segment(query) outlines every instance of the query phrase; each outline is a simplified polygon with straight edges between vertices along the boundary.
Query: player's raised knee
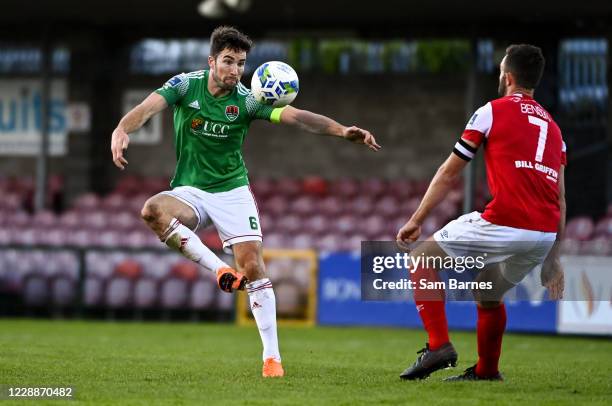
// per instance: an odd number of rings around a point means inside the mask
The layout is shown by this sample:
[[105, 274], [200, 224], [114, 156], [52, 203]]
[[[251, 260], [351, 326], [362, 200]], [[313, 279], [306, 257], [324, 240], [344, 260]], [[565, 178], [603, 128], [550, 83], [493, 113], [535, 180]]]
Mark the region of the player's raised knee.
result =
[[252, 282], [265, 277], [265, 270], [262, 264], [255, 258], [245, 261], [242, 267], [242, 271], [246, 276], [248, 280]]
[[143, 206], [141, 212], [141, 216], [144, 221], [148, 223], [152, 223], [161, 217], [162, 211], [161, 205], [154, 197], [147, 200]]

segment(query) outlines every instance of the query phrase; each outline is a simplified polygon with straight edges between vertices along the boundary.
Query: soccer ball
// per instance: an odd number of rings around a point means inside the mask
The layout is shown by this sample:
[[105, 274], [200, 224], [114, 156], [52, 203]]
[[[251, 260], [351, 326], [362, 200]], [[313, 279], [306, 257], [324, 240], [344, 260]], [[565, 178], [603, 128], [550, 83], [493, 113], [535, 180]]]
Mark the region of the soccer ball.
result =
[[251, 84], [251, 91], [253, 95], [259, 102], [277, 107], [281, 107], [290, 104], [295, 98], [299, 90], [299, 80], [297, 74], [292, 67], [285, 63], [277, 61], [271, 61], [263, 64], [256, 69], [252, 77]]

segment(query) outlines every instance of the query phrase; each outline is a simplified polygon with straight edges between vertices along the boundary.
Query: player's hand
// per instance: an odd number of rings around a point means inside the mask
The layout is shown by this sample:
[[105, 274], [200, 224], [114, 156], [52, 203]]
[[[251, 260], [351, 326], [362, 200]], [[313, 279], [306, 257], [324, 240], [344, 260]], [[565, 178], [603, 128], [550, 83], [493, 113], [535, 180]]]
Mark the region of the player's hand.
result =
[[122, 170], [124, 169], [128, 162], [123, 156], [124, 152], [127, 148], [129, 143], [129, 137], [127, 133], [120, 128], [116, 128], [113, 132], [112, 136], [111, 145], [111, 149], [113, 157], [113, 161], [116, 166]]
[[541, 281], [543, 286], [547, 288], [549, 292], [549, 296], [551, 300], [559, 300], [563, 298], [564, 288], [564, 273], [559, 257], [555, 255], [554, 257], [549, 258], [543, 263], [541, 273]]
[[415, 242], [420, 237], [421, 231], [421, 225], [412, 219], [410, 219], [405, 225], [401, 227], [396, 236], [396, 241], [399, 247], [404, 249], [408, 249], [409, 244]]
[[354, 126], [344, 128], [342, 136], [349, 141], [360, 144], [364, 144], [374, 151], [377, 151], [381, 149], [380, 145], [376, 143], [375, 137], [368, 131]]

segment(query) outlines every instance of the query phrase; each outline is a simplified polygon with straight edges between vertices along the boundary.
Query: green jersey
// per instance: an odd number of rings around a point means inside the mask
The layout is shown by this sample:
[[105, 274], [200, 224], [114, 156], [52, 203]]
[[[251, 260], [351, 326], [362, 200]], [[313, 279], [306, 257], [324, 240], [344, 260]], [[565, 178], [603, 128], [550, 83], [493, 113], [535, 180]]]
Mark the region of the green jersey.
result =
[[218, 98], [211, 95], [207, 87], [209, 70], [202, 70], [189, 73], [183, 73], [173, 77], [160, 88], [155, 91], [165, 98], [166, 102], [174, 107], [174, 125], [177, 166], [171, 184], [172, 188], [180, 186], [192, 186], [210, 192], [223, 192], [248, 184], [247, 170], [243, 160], [241, 149], [251, 122], [257, 118], [279, 123], [281, 109], [261, 104], [254, 98], [249, 89], [240, 83], [227, 95]]

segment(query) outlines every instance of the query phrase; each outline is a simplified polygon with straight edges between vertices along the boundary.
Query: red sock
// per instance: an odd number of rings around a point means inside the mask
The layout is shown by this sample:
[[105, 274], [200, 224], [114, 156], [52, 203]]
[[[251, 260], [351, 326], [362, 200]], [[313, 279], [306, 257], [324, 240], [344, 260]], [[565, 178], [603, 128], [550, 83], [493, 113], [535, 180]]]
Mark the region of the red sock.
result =
[[476, 368], [476, 374], [482, 377], [491, 376], [498, 373], [498, 364], [501, 353], [502, 339], [506, 324], [506, 312], [503, 302], [500, 306], [493, 308], [485, 308], [477, 306], [478, 313], [477, 330], [478, 354], [478, 362]]
[[416, 285], [414, 296], [417, 310], [422, 320], [424, 327], [428, 334], [428, 341], [430, 350], [435, 350], [449, 342], [448, 327], [445, 311], [445, 293], [444, 289], [420, 289], [420, 280], [424, 279], [428, 282], [433, 282], [440, 281], [437, 271], [433, 269], [419, 268], [416, 272], [410, 274], [410, 278]]

